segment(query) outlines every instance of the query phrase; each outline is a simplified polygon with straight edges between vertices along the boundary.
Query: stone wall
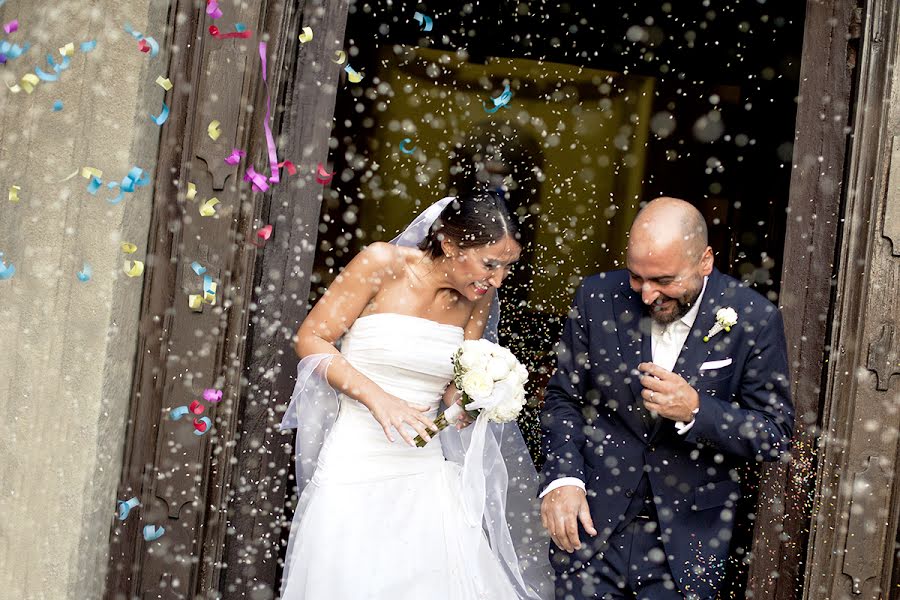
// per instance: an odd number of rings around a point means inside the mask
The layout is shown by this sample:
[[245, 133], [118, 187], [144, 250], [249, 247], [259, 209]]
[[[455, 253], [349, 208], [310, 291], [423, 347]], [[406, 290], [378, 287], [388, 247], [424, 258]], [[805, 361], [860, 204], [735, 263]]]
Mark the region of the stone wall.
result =
[[[29, 50], [0, 69], [7, 86], [0, 86], [0, 253], [16, 270], [11, 279], [0, 280], [0, 594], [7, 598], [97, 599], [102, 594], [111, 521], [114, 513], [135, 357], [143, 277], [129, 278], [122, 268], [126, 259], [145, 260], [159, 128], [148, 116], [160, 112], [164, 90], [153, 82], [167, 71], [165, 45], [168, 3], [146, 0], [27, 2], [12, 0], [0, 8], [2, 24], [18, 18], [19, 30], [6, 38], [11, 42], [33, 44]], [[135, 165], [152, 175], [151, 185], [137, 188], [116, 206], [107, 201], [116, 195], [104, 186], [95, 196], [88, 193], [86, 178], [67, 176], [87, 165], [103, 171], [103, 183], [122, 180]], [[36, 67], [52, 74], [45, 55], [61, 60], [59, 49], [69, 42], [76, 44], [71, 62], [55, 82], [40, 82], [31, 94], [6, 89]], [[124, 31], [125, 24], [158, 40], [163, 50], [154, 58], [138, 49], [138, 41]], [[82, 283], [76, 276], [86, 261], [94, 271], [90, 280]], [[6, 200], [10, 185], [20, 186], [18, 203]], [[139, 246], [131, 257], [122, 252], [121, 241]], [[85, 54], [78, 45], [96, 39], [97, 48]], [[62, 111], [52, 111], [55, 101], [62, 101]]]

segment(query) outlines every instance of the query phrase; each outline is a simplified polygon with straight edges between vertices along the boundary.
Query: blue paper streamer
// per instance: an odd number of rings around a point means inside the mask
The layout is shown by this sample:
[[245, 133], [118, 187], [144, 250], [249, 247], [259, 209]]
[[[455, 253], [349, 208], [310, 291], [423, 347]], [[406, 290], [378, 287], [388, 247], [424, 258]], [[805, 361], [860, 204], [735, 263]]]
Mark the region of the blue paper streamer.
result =
[[204, 276], [203, 289], [205, 294], [209, 293], [213, 293], [212, 287], [213, 283], [213, 277], [206, 275]]
[[53, 112], [58, 112], [63, 110], [63, 102], [60, 100], [56, 100], [58, 101], [55, 101], [52, 108]]
[[416, 145], [411, 148], [406, 148], [406, 144], [410, 143], [412, 140], [409, 138], [405, 138], [399, 143], [399, 148], [403, 153], [407, 154], [411, 154], [416, 150]]
[[76, 274], [78, 279], [82, 282], [85, 282], [91, 279], [92, 273], [92, 269], [90, 265], [86, 262], [84, 262], [82, 271], [81, 271]]
[[[8, 280], [13, 276], [15, 272], [15, 268], [13, 264], [7, 264], [0, 258], [0, 280]], [[2, 253], [0, 253], [0, 257], [2, 258]]]
[[98, 178], [96, 176], [92, 176], [90, 180], [87, 189], [90, 194], [95, 195], [102, 185], [102, 181]]
[[241, 23], [235, 23], [234, 28], [236, 32], [243, 32], [247, 30], [247, 26], [245, 24]]
[[170, 110], [167, 104], [163, 101], [162, 109], [161, 113], [157, 116], [150, 115], [151, 119], [156, 125], [161, 126], [165, 123], [168, 118]]
[[420, 26], [423, 31], [431, 31], [433, 26], [433, 20], [428, 16], [418, 12], [414, 12], [414, 19], [418, 22]]
[[137, 497], [133, 497], [126, 501], [118, 501], [118, 518], [121, 522], [125, 520], [132, 509], [138, 506], [140, 506], [140, 502]]
[[513, 95], [508, 84], [506, 84], [503, 93], [498, 97], [492, 99], [494, 106], [489, 109], [485, 102], [484, 107], [485, 112], [492, 114], [497, 112], [501, 108], [507, 106]]
[[179, 420], [183, 416], [189, 414], [189, 408], [186, 406], [179, 406], [169, 411], [169, 418], [172, 420]]
[[195, 273], [199, 276], [206, 272], [207, 269], [204, 267], [198, 262], [194, 261], [193, 263], [192, 261], [191, 267]]
[[80, 50], [85, 53], [89, 52], [96, 48], [97, 43], [96, 40], [89, 40], [91, 41], [82, 42], [80, 45]]
[[143, 534], [145, 541], [154, 541], [158, 539], [163, 536], [165, 532], [165, 528], [160, 526], [150, 525], [146, 525], [143, 529]]

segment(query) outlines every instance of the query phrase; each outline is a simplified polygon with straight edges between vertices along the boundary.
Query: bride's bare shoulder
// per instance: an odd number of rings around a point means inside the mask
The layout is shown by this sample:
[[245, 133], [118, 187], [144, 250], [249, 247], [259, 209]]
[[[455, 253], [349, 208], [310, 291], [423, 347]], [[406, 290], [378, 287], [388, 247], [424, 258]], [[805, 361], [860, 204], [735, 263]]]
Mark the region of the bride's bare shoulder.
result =
[[375, 242], [365, 247], [356, 258], [365, 265], [370, 272], [379, 272], [385, 274], [399, 274], [404, 272], [407, 265], [411, 262], [421, 258], [422, 252], [416, 248], [403, 247], [383, 242]]

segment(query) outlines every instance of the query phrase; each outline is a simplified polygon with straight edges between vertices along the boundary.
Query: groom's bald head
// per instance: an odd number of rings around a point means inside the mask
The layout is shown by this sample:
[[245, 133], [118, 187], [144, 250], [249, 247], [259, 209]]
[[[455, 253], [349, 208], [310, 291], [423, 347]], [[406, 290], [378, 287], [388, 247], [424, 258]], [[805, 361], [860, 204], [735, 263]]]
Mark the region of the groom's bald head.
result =
[[660, 197], [649, 202], [638, 214], [630, 230], [629, 243], [629, 252], [633, 245], [649, 251], [674, 251], [693, 259], [698, 259], [708, 247], [708, 231], [706, 222], [701, 213], [691, 204], [683, 200], [670, 197]]

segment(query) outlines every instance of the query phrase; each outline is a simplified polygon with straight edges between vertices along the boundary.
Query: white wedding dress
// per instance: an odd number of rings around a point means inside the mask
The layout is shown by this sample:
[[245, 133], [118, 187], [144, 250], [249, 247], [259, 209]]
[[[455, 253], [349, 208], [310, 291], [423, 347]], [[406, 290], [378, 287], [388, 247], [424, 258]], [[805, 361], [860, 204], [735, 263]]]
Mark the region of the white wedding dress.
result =
[[[336, 420], [322, 446], [311, 481], [302, 492], [293, 526], [282, 591], [284, 600], [475, 600], [518, 600], [514, 585], [490, 547], [481, 526], [467, 523], [462, 508], [460, 466], [445, 459], [438, 436], [423, 448], [411, 447], [398, 436], [393, 444], [365, 406], [342, 394]], [[429, 406], [428, 417], [435, 418], [443, 393], [452, 377], [452, 356], [463, 341], [463, 329], [422, 318], [392, 313], [379, 313], [358, 318], [342, 340], [341, 353], [350, 363], [387, 392], [416, 405]]]

